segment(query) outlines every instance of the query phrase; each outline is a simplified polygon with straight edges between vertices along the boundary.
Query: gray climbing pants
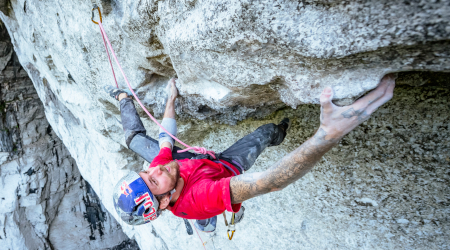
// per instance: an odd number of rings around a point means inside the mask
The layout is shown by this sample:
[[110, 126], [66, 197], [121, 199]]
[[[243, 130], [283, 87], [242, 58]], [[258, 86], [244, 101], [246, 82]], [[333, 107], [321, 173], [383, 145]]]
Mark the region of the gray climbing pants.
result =
[[[226, 161], [232, 164], [242, 173], [250, 169], [260, 154], [266, 147], [279, 145], [284, 140], [285, 132], [276, 125], [272, 123], [258, 127], [254, 132], [243, 137], [223, 152], [218, 154], [217, 157]], [[123, 98], [120, 103], [122, 125], [124, 130], [126, 143], [128, 147], [147, 161], [152, 162], [154, 158], [158, 155], [160, 150], [158, 141], [146, 135], [146, 131], [136, 110], [132, 99], [128, 98]], [[179, 147], [175, 146], [172, 152], [173, 159], [185, 159], [198, 158], [198, 154], [188, 152], [178, 153]]]
[[[251, 168], [258, 157], [266, 147], [279, 145], [284, 140], [285, 132], [276, 125], [271, 123], [259, 127], [253, 132], [243, 137], [223, 152], [216, 155], [219, 159], [222, 159], [234, 165], [239, 170], [241, 174]], [[154, 158], [158, 155], [160, 150], [158, 141], [146, 135], [146, 131], [136, 110], [132, 99], [128, 98], [124, 98], [120, 102], [121, 118], [125, 136], [126, 143], [128, 147], [147, 161], [152, 162]], [[178, 153], [179, 147], [174, 146], [172, 153], [173, 159], [181, 159], [202, 158], [200, 155], [189, 152]], [[204, 220], [198, 220], [199, 224], [204, 225]]]

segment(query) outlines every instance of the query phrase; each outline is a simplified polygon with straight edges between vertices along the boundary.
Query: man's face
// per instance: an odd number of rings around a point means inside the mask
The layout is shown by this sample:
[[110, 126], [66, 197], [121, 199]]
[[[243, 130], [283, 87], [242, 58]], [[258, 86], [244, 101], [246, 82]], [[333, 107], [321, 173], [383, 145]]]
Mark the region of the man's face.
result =
[[139, 172], [140, 177], [145, 181], [150, 190], [154, 195], [158, 195], [163, 194], [175, 188], [177, 181], [180, 177], [179, 170], [179, 165], [175, 160], [165, 165], [161, 165], [156, 167], [150, 168], [146, 171]]

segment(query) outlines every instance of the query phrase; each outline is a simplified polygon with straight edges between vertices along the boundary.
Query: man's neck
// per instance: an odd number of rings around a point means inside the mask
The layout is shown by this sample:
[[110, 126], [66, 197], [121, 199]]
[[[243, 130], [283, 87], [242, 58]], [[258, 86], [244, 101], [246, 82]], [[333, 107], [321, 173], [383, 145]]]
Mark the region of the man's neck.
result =
[[[174, 204], [178, 199], [180, 196], [184, 186], [184, 179], [180, 177], [175, 188], [175, 193], [173, 193], [172, 198], [170, 202], [170, 204]], [[169, 205], [168, 209], [170, 210], [171, 208]]]

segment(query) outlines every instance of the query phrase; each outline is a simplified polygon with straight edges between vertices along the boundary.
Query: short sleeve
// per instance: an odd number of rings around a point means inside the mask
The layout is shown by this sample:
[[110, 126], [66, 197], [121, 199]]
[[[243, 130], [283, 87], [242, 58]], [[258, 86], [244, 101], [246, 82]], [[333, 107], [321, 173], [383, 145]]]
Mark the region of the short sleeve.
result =
[[172, 150], [169, 148], [165, 147], [161, 149], [158, 155], [154, 158], [149, 167], [155, 167], [159, 165], [164, 165], [172, 161], [173, 160], [172, 155]]
[[197, 209], [202, 210], [206, 213], [218, 214], [225, 210], [236, 213], [240, 210], [241, 204], [231, 204], [230, 184], [231, 176], [226, 178], [222, 178], [218, 180], [204, 180], [199, 182], [193, 190], [193, 197], [197, 206]]

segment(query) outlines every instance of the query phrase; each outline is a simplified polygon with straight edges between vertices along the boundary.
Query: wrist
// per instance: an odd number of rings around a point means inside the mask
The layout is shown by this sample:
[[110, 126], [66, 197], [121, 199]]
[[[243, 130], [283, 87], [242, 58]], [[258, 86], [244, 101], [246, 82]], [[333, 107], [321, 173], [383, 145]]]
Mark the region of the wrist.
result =
[[173, 109], [175, 106], [175, 101], [170, 99], [168, 99], [166, 105], [166, 111], [169, 107], [169, 109]]
[[325, 140], [339, 140], [346, 134], [343, 134], [343, 132], [338, 130], [335, 128], [323, 125], [324, 124], [321, 124], [315, 135], [324, 137]]
[[174, 105], [177, 97], [173, 97], [172, 95], [170, 96], [169, 96], [167, 100], [167, 104], [171, 104]]

